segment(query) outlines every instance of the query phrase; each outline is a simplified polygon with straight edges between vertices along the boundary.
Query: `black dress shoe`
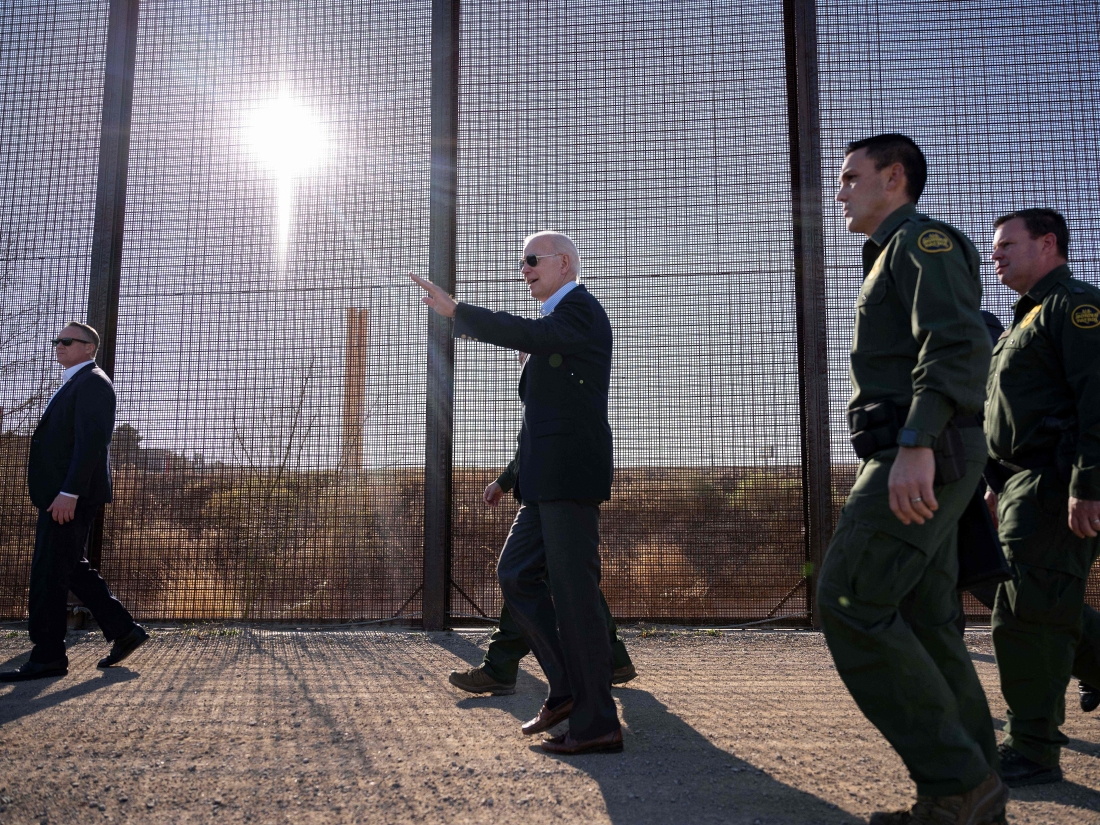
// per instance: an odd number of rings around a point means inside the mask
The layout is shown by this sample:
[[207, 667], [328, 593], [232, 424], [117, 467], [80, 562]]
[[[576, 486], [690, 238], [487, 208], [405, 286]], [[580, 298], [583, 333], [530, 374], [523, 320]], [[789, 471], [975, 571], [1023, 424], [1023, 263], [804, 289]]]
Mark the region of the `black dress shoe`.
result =
[[1080, 705], [1083, 712], [1088, 713], [1096, 709], [1100, 704], [1100, 690], [1082, 681], [1079, 681], [1079, 693]]
[[43, 663], [28, 661], [14, 671], [0, 672], [0, 682], [16, 682], [67, 675], [68, 662], [66, 657], [53, 662]]
[[148, 640], [148, 633], [140, 625], [136, 625], [129, 633], [115, 641], [109, 654], [98, 662], [97, 667], [102, 669], [110, 667], [119, 663], [131, 655], [134, 651]]
[[1011, 787], [1018, 787], [1051, 783], [1063, 781], [1063, 774], [1059, 765], [1048, 767], [1034, 761], [1007, 745], [1001, 744], [998, 748], [1001, 760], [1001, 776], [1005, 784]]

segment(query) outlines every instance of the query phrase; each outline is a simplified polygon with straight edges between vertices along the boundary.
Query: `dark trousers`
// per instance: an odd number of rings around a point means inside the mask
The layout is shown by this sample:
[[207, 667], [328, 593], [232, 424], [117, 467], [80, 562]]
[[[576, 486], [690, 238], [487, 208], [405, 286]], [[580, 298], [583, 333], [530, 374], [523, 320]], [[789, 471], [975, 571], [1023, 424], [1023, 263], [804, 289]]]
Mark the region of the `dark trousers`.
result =
[[599, 504], [578, 501], [523, 501], [514, 521], [498, 562], [498, 576], [506, 605], [549, 680], [549, 700], [573, 697], [574, 704], [568, 725], [574, 738], [582, 741], [607, 734], [620, 727], [611, 693], [612, 657], [605, 621], [600, 607]]
[[34, 647], [30, 657], [32, 661], [46, 663], [65, 658], [66, 613], [68, 594], [71, 590], [92, 613], [109, 642], [127, 634], [135, 625], [133, 618], [121, 603], [113, 597], [106, 584], [85, 558], [87, 542], [99, 505], [78, 499], [74, 519], [63, 525], [57, 523], [49, 512], [40, 508], [37, 524], [35, 548], [31, 567], [29, 601], [29, 634]]
[[[483, 661], [483, 668], [491, 676], [501, 682], [515, 682], [518, 675], [519, 663], [530, 651], [530, 647], [525, 640], [519, 627], [505, 604], [501, 610], [498, 626], [491, 635], [490, 642]], [[600, 598], [601, 608], [607, 628], [611, 647], [613, 669], [628, 667], [632, 664], [630, 657], [623, 641], [617, 634], [617, 627], [601, 591]]]
[[[1100, 687], [1100, 612], [1085, 603], [1083, 610], [1081, 628], [1081, 637], [1075, 649], [1071, 676], [1094, 687]], [[968, 590], [979, 602], [992, 611], [994, 607], [995, 599], [998, 588], [998, 584], [980, 584]]]

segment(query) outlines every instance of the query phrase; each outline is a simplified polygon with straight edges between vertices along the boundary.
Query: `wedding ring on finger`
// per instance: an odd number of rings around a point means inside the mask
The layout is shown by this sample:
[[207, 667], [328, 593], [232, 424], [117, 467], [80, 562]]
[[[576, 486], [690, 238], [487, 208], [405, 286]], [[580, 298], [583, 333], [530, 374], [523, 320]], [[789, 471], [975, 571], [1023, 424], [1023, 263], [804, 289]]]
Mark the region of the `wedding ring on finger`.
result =
[[924, 501], [922, 497], [919, 496], [914, 498], [910, 498], [911, 503], [916, 503]]

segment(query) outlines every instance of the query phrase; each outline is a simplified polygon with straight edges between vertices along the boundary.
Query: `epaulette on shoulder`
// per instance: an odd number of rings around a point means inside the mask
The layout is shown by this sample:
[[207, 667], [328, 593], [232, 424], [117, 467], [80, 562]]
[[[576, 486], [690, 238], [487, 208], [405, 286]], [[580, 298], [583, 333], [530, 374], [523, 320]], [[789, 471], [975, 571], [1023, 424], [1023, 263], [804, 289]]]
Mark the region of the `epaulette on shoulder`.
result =
[[1087, 295], [1095, 299], [1100, 299], [1100, 288], [1090, 283], [1071, 277], [1060, 283], [1065, 287], [1070, 294], [1077, 296]]

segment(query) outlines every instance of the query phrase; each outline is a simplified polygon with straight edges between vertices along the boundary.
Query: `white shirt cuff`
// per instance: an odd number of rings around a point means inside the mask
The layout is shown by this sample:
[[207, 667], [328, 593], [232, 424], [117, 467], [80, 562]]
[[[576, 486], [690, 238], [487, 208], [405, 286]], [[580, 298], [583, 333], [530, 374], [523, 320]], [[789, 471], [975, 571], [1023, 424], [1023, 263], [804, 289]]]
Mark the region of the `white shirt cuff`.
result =
[[72, 494], [66, 492], [60, 491], [59, 494], [60, 495], [68, 497], [75, 499], [77, 499], [80, 497], [78, 495]]

